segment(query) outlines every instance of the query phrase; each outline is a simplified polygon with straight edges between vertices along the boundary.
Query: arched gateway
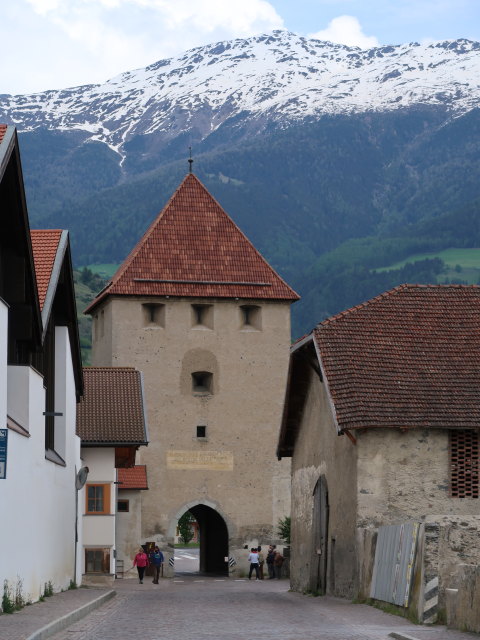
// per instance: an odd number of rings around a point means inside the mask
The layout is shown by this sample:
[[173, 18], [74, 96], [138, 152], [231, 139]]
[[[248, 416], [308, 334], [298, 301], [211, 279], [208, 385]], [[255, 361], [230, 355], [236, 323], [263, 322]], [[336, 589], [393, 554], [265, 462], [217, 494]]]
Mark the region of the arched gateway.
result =
[[[149, 488], [141, 493], [135, 513], [136, 529], [116, 533], [122, 542], [116, 556], [128, 562], [140, 542], [153, 541], [172, 557], [170, 527], [180, 505], [188, 505], [202, 529], [201, 571], [227, 572], [226, 556], [232, 557], [232, 570], [248, 569], [246, 547], [282, 542], [276, 538], [278, 521], [290, 513], [290, 459], [277, 461], [275, 454], [287, 375], [290, 340], [290, 305], [299, 296], [278, 276], [194, 175], [188, 174], [174, 195], [88, 310], [93, 316], [92, 363], [96, 366], [132, 366], [143, 372], [150, 444], [138, 452], [138, 462], [146, 467]], [[222, 508], [222, 513], [206, 498], [213, 495]], [[168, 575], [174, 575], [167, 562]]]
[[190, 504], [179, 511], [174, 522], [171, 525], [170, 530], [171, 534], [177, 523], [179, 517], [188, 510], [194, 516], [199, 526], [200, 552], [199, 569], [201, 573], [228, 574], [229, 538], [229, 534], [227, 524], [224, 518], [214, 507], [196, 501]]

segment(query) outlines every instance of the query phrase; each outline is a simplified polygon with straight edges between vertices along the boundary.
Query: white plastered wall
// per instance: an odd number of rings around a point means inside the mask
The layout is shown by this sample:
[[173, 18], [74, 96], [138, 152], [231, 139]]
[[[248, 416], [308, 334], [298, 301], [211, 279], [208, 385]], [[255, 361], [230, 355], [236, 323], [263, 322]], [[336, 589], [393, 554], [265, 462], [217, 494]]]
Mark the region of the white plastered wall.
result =
[[114, 565], [113, 550], [115, 546], [115, 532], [116, 492], [114, 483], [116, 479], [115, 460], [115, 449], [111, 447], [87, 447], [83, 447], [82, 452], [83, 464], [89, 468], [87, 484], [110, 484], [110, 498], [109, 513], [104, 515], [86, 515], [86, 489], [83, 490], [80, 499], [80, 506], [82, 515], [83, 547], [81, 554], [82, 570], [85, 574], [85, 548], [110, 548], [110, 572], [114, 574]]
[[65, 432], [63, 456], [66, 466], [45, 459], [45, 395], [42, 376], [31, 367], [9, 366], [7, 372], [7, 397], [18, 417], [21, 412], [14, 405], [21, 397], [26, 410], [22, 415], [28, 417], [28, 424], [21, 425], [29, 432], [28, 437], [9, 428], [8, 445], [7, 478], [0, 481], [0, 503], [2, 525], [0, 529], [0, 583], [7, 579], [12, 588], [21, 582], [21, 589], [25, 598], [34, 601], [42, 594], [46, 583], [51, 582], [55, 591], [67, 588], [72, 580], [79, 582], [80, 572], [75, 573], [75, 474], [80, 465], [80, 440], [75, 434], [76, 408], [75, 385], [67, 327], [57, 327], [56, 332], [56, 358], [55, 362], [57, 379], [62, 379], [61, 394], [57, 395], [55, 410], [63, 413], [62, 419]]

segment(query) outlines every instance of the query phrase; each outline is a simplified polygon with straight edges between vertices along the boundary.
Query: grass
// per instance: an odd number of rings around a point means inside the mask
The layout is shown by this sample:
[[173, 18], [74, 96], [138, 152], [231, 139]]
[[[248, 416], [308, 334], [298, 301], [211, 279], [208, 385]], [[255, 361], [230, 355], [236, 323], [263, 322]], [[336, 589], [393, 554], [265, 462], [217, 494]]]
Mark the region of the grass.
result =
[[469, 284], [475, 284], [480, 283], [480, 248], [472, 248], [466, 249], [451, 248], [436, 252], [412, 254], [403, 260], [381, 268], [376, 268], [375, 271], [382, 272], [397, 270], [408, 264], [427, 259], [440, 258], [445, 264], [446, 270], [437, 276], [437, 281], [439, 284], [447, 282], [459, 282]]
[[[381, 268], [377, 268], [376, 271], [380, 272], [400, 269], [408, 263], [428, 259], [432, 259], [437, 257], [443, 260], [446, 265], [454, 270], [457, 264], [464, 269], [473, 269], [480, 270], [480, 248], [472, 248], [466, 249], [450, 248], [438, 252], [420, 253], [411, 255], [403, 260]], [[459, 278], [461, 274], [456, 273]]]
[[[119, 263], [105, 263], [103, 264], [94, 264], [86, 265], [88, 269], [89, 269], [94, 273], [96, 273], [104, 277], [111, 278], [119, 267]], [[78, 267], [78, 270], [80, 270], [84, 267]]]

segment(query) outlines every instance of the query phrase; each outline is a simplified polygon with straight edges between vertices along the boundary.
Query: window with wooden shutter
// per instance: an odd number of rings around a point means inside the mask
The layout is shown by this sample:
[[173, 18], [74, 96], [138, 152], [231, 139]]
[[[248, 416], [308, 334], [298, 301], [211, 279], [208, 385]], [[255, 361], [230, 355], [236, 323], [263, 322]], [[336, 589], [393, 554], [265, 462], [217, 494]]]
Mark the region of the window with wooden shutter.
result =
[[467, 498], [479, 498], [479, 432], [471, 430], [451, 430], [449, 440], [450, 468], [450, 497]]

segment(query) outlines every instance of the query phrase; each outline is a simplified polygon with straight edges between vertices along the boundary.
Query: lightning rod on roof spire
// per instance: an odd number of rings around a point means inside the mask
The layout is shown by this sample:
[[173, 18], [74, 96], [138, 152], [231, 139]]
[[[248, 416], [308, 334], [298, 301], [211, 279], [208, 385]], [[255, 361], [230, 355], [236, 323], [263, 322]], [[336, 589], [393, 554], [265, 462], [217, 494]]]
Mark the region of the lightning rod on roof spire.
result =
[[188, 161], [189, 165], [189, 173], [192, 173], [192, 166], [193, 162], [192, 155], [192, 149], [190, 145], [189, 150], [189, 157]]

